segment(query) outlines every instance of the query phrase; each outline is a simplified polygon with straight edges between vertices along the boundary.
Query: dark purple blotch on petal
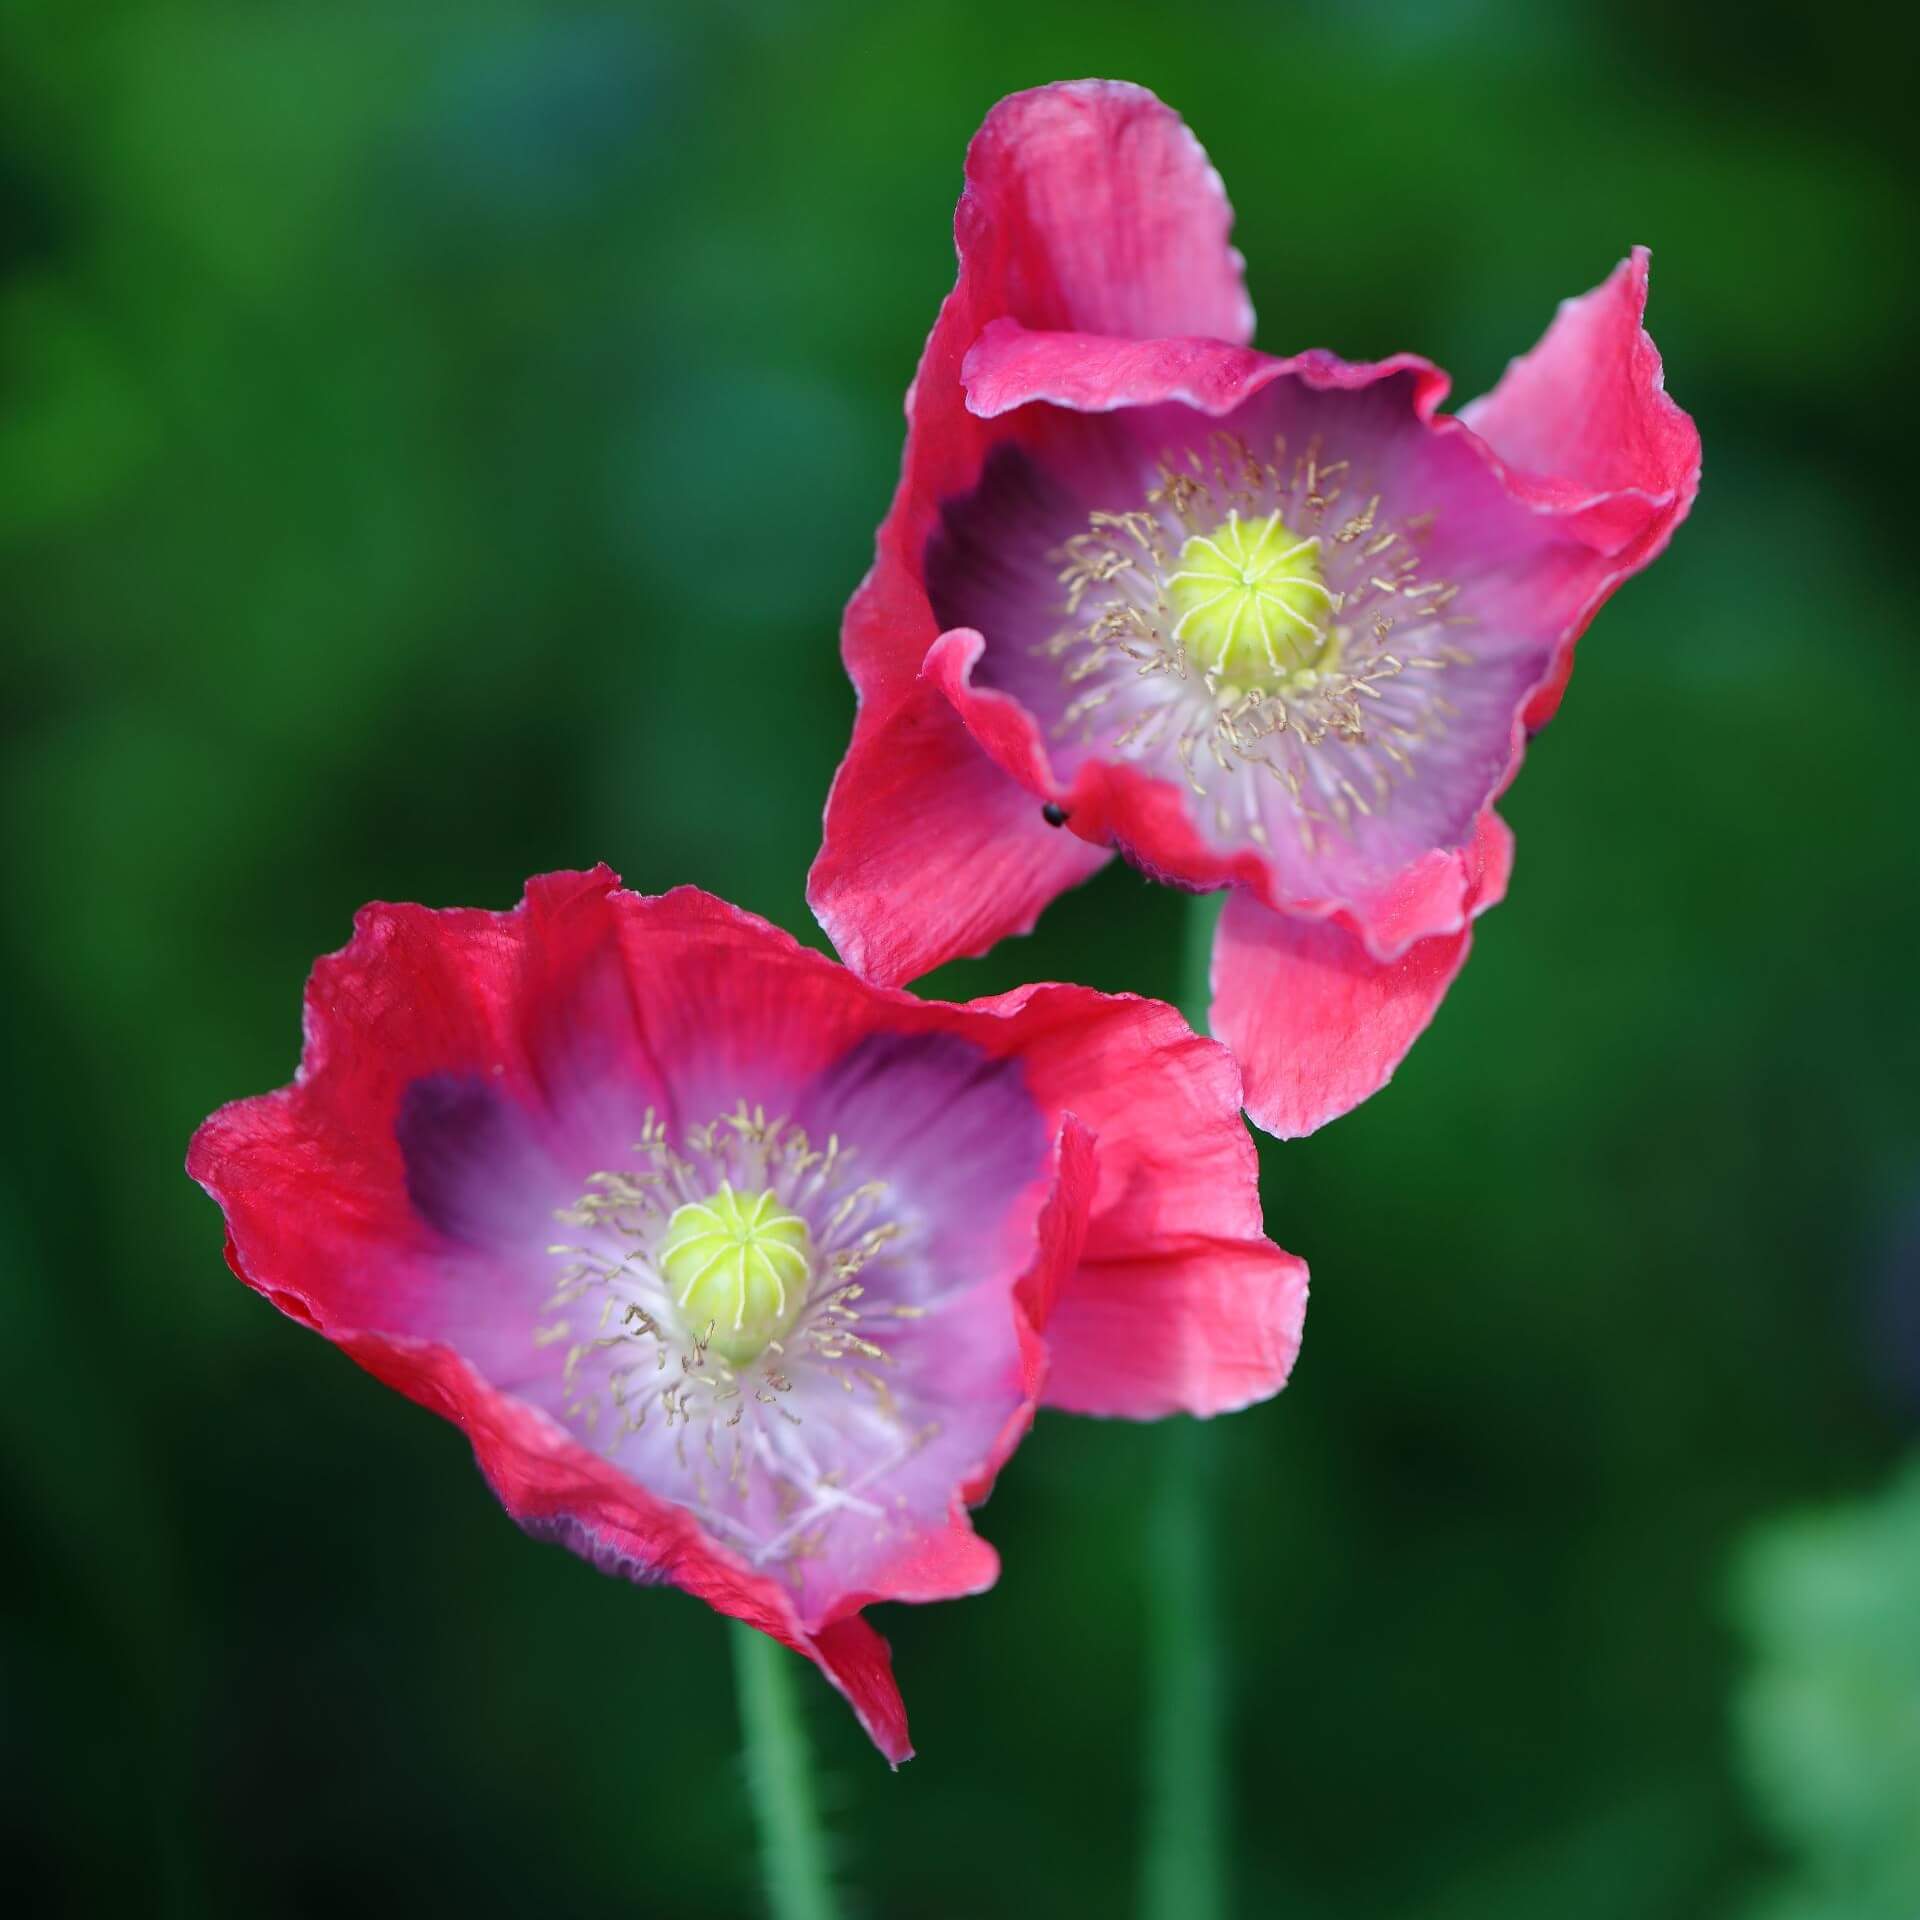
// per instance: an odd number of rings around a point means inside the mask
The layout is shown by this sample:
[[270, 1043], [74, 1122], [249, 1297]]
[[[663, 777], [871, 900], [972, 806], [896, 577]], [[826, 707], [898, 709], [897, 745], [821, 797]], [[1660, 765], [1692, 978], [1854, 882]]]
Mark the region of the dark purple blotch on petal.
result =
[[409, 1199], [420, 1217], [450, 1239], [486, 1249], [523, 1236], [551, 1218], [556, 1194], [551, 1176], [541, 1178], [546, 1161], [531, 1137], [527, 1115], [504, 1095], [478, 1077], [443, 1072], [414, 1081], [403, 1093], [395, 1125]]
[[1034, 650], [1065, 617], [1065, 591], [1058, 579], [1060, 545], [1070, 536], [1087, 530], [1087, 509], [1019, 445], [1002, 441], [989, 456], [973, 491], [942, 503], [940, 522], [929, 536], [923, 559], [928, 597], [940, 631], [966, 628], [980, 632], [988, 643], [978, 671], [979, 682], [1030, 701], [1043, 714], [1061, 704], [1059, 662], [1035, 656]]

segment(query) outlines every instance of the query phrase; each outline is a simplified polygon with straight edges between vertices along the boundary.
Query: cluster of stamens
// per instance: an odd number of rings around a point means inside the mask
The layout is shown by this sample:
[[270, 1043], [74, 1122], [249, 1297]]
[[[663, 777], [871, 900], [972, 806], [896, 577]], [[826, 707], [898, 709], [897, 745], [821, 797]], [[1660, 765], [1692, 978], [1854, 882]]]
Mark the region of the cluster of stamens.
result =
[[[607, 1458], [622, 1456], [652, 1431], [673, 1435], [666, 1456], [707, 1518], [758, 1560], [804, 1560], [825, 1521], [843, 1507], [880, 1509], [861, 1498], [860, 1483], [895, 1464], [925, 1438], [909, 1430], [886, 1374], [893, 1361], [875, 1331], [920, 1313], [910, 1303], [869, 1301], [864, 1273], [896, 1246], [903, 1229], [883, 1215], [885, 1183], [858, 1178], [837, 1135], [816, 1147], [802, 1129], [742, 1105], [670, 1142], [666, 1125], [649, 1111], [632, 1168], [594, 1173], [583, 1196], [556, 1216], [580, 1236], [548, 1250], [565, 1263], [532, 1337], [537, 1349], [566, 1344], [560, 1380], [564, 1419]], [[826, 1389], [869, 1436], [861, 1474], [848, 1474], [823, 1457], [825, 1434], [809, 1444], [804, 1406]]]
[[1390, 525], [1379, 493], [1355, 482], [1347, 459], [1327, 460], [1318, 438], [1291, 456], [1283, 436], [1264, 459], [1224, 430], [1199, 447], [1164, 455], [1141, 508], [1099, 512], [1055, 554], [1067, 621], [1038, 650], [1059, 663], [1068, 698], [1054, 735], [1139, 761], [1170, 759], [1195, 795], [1211, 803], [1211, 824], [1222, 837], [1270, 844], [1266, 792], [1281, 793], [1307, 853], [1318, 851], [1327, 832], [1349, 833], [1388, 805], [1396, 783], [1414, 778], [1421, 742], [1441, 737], [1457, 711], [1436, 682], [1448, 670], [1473, 664], [1449, 631], [1472, 623], [1457, 607], [1459, 584], [1425, 575], [1422, 547], [1435, 521], [1429, 512]]

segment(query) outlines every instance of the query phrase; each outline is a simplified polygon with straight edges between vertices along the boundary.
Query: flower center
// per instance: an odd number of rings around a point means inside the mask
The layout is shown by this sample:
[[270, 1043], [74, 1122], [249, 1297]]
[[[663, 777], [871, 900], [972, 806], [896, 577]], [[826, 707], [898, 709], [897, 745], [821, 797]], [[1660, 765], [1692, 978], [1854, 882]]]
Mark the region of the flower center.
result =
[[1166, 582], [1167, 603], [1175, 619], [1172, 632], [1204, 670], [1231, 685], [1245, 688], [1296, 685], [1332, 665], [1336, 646], [1331, 618], [1337, 603], [1322, 579], [1319, 536], [1297, 536], [1277, 511], [1245, 521], [1236, 509], [1210, 530], [1187, 537]]
[[806, 1220], [783, 1206], [772, 1188], [742, 1194], [724, 1179], [709, 1197], [680, 1205], [669, 1218], [659, 1254], [660, 1272], [688, 1334], [737, 1366], [751, 1361], [791, 1329], [806, 1302], [813, 1275], [811, 1238]]

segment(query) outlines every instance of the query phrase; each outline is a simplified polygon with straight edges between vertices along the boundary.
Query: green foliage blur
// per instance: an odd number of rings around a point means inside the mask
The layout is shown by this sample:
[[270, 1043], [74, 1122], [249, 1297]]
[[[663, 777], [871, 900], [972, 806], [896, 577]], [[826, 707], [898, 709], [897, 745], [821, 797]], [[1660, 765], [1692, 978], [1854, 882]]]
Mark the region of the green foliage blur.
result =
[[1753, 1910], [1753, 1920], [1909, 1920], [1920, 1911], [1920, 1563], [1920, 1459], [1876, 1500], [1774, 1522], [1759, 1531], [1737, 1563], [1736, 1608], [1755, 1655], [1736, 1704], [1755, 1801], [1771, 1829], [1797, 1858], [1795, 1875]]
[[[1460, 0], [1182, 7], [1156, 1], [7, 0], [0, 4], [0, 633], [4, 633], [0, 1236], [0, 1848], [17, 1911], [309, 1916], [372, 1911], [740, 1916], [756, 1899], [722, 1626], [681, 1595], [627, 1588], [516, 1534], [449, 1429], [403, 1403], [229, 1278], [216, 1211], [179, 1171], [190, 1129], [215, 1104], [290, 1076], [303, 974], [369, 897], [509, 906], [528, 872], [607, 858], [641, 889], [696, 880], [813, 938], [802, 882], [852, 708], [834, 637], [896, 472], [904, 386], [952, 269], [949, 225], [965, 139], [1000, 93], [1090, 71], [1145, 81], [1186, 113], [1230, 184], [1266, 347], [1429, 352], [1471, 396], [1636, 240], [1655, 248], [1651, 325], [1707, 443], [1704, 494], [1669, 555], [1596, 623], [1565, 707], [1510, 796], [1519, 867], [1461, 982], [1387, 1094], [1308, 1143], [1263, 1149], [1269, 1223], [1316, 1272], [1306, 1354], [1287, 1394], [1224, 1428], [1224, 1533], [1241, 1908], [1301, 1920], [1698, 1920], [1869, 1839], [1869, 1805], [1913, 1807], [1796, 1736], [1766, 1661], [1847, 1663], [1850, 1534], [1813, 1526], [1739, 1563], [1756, 1665], [1737, 1721], [1728, 1557], [1749, 1526], [1883, 1483], [1920, 1414], [1920, 1125], [1912, 763], [1910, 174], [1878, 141], [1908, 114], [1909, 57], [1799, 8]], [[1006, 1571], [983, 1599], [883, 1613], [923, 1756], [892, 1777], [818, 1682], [808, 1692], [848, 1881], [875, 1916], [1125, 1913], [1135, 1868], [1147, 1430], [1044, 1416], [980, 1520]], [[1037, 934], [926, 984], [965, 995], [1039, 976], [1173, 992], [1181, 902], [1118, 868], [1056, 906]], [[1920, 1620], [1912, 1544], [1883, 1568], [1882, 1629]], [[1859, 1763], [1913, 1766], [1911, 1729]]]

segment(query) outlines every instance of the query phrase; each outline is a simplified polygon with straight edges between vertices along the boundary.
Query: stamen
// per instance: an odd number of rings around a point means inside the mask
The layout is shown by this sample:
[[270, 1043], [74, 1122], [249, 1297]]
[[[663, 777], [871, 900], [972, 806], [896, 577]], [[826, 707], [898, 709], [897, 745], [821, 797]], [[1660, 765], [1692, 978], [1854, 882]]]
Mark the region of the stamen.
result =
[[[1422, 549], [1435, 517], [1427, 511], [1393, 525], [1379, 489], [1316, 439], [1292, 452], [1280, 437], [1263, 460], [1235, 435], [1216, 430], [1205, 445], [1166, 453], [1142, 509], [1098, 510], [1057, 554], [1067, 622], [1034, 650], [1055, 662], [1069, 692], [1054, 733], [1142, 763], [1160, 761], [1208, 805], [1200, 816], [1224, 842], [1271, 843], [1267, 794], [1283, 795], [1308, 854], [1319, 851], [1323, 831], [1352, 836], [1389, 806], [1394, 788], [1414, 776], [1422, 743], [1439, 738], [1454, 707], [1433, 682], [1474, 661], [1445, 631], [1472, 621], [1455, 610], [1460, 584], [1424, 575]], [[1343, 496], [1362, 503], [1336, 521], [1325, 516]]]
[[[640, 1444], [654, 1417], [675, 1440], [642, 1457], [689, 1475], [689, 1504], [752, 1560], [791, 1566], [795, 1541], [919, 1446], [883, 1376], [893, 1357], [861, 1320], [862, 1274], [893, 1252], [904, 1229], [883, 1215], [885, 1183], [848, 1176], [854, 1154], [834, 1135], [817, 1149], [803, 1130], [742, 1102], [733, 1112], [683, 1131], [678, 1149], [650, 1111], [635, 1149], [639, 1166], [594, 1173], [580, 1199], [558, 1214], [581, 1238], [549, 1249], [565, 1265], [530, 1337], [534, 1353], [565, 1346], [558, 1379], [562, 1415], [575, 1430], [610, 1458]], [[872, 1455], [857, 1473], [821, 1461], [802, 1436], [822, 1391], [853, 1399]], [[716, 1468], [718, 1485], [694, 1471], [698, 1460]], [[880, 1311], [905, 1320], [918, 1310], [894, 1305]], [[767, 1501], [782, 1520], [769, 1531]]]

